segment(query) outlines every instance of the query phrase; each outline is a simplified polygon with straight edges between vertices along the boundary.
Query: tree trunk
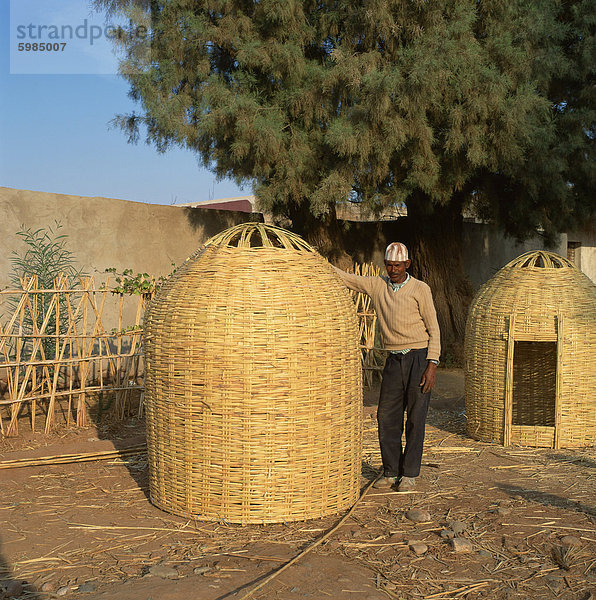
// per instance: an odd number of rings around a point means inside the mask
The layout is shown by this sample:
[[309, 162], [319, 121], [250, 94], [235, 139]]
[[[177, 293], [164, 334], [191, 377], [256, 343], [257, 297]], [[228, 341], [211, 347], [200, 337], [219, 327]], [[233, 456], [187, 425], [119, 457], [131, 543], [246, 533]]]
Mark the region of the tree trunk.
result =
[[464, 272], [462, 254], [462, 210], [463, 198], [457, 196], [445, 207], [432, 206], [430, 200], [424, 195], [420, 194], [408, 202], [408, 228], [410, 232], [408, 243], [412, 263], [411, 272], [413, 276], [427, 283], [431, 288], [441, 330], [442, 360], [448, 363], [461, 364], [463, 360], [463, 346], [466, 320], [469, 306], [474, 295], [473, 287]]

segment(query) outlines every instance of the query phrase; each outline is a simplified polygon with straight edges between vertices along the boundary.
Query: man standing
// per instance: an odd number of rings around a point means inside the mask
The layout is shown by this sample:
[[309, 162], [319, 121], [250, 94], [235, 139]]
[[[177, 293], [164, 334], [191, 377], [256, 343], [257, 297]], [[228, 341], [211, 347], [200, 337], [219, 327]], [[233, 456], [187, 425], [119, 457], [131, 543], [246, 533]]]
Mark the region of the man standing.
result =
[[[384, 368], [377, 415], [379, 439], [383, 463], [384, 475], [374, 484], [376, 488], [390, 487], [393, 483], [398, 483], [398, 492], [412, 489], [420, 472], [426, 419], [430, 398], [430, 393], [435, 384], [437, 367], [440, 354], [440, 333], [431, 291], [428, 285], [412, 277], [407, 271], [411, 263], [406, 245], [395, 241], [387, 247], [385, 254], [385, 265], [388, 276], [367, 277], [350, 274], [333, 267], [348, 288], [370, 295], [377, 316], [383, 342], [389, 354]], [[402, 435], [404, 427], [404, 411], [408, 414], [405, 425], [406, 443], [402, 448]]]

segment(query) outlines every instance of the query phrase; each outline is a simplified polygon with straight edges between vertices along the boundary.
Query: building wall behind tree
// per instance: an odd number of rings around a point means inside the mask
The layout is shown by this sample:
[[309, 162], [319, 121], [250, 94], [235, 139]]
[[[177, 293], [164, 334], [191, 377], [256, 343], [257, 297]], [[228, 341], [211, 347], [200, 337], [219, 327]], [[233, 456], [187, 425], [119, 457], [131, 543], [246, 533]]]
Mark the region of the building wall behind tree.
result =
[[535, 236], [521, 243], [516, 242], [513, 238], [505, 237], [503, 233], [494, 227], [486, 224], [467, 221], [464, 224], [462, 237], [464, 268], [475, 289], [477, 289], [501, 268], [513, 259], [526, 252], [533, 250], [541, 250], [546, 249], [565, 257], [567, 256], [567, 238], [566, 234], [561, 235], [557, 246], [553, 248], [545, 248], [541, 237]]
[[569, 233], [567, 237], [567, 257], [575, 263], [592, 281], [596, 283], [596, 224], [591, 225], [587, 225], [576, 231]]

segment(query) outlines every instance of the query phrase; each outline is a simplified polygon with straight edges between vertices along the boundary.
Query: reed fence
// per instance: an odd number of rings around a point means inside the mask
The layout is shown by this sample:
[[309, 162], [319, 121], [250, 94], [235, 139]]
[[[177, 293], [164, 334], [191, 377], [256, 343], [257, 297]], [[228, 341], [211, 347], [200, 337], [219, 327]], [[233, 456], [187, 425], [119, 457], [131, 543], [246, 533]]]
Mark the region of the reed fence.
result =
[[[380, 344], [376, 312], [372, 306], [370, 297], [362, 292], [353, 291], [350, 292], [355, 303], [359, 321], [360, 346], [362, 354], [362, 366], [365, 385], [371, 386], [376, 378], [379, 379], [383, 370], [385, 354]], [[353, 271], [356, 275], [369, 276], [379, 276], [380, 268], [372, 263], [355, 263]]]
[[[22, 279], [20, 288], [0, 290], [0, 432], [7, 436], [18, 435], [19, 418], [28, 411], [32, 430], [35, 431], [39, 418], [43, 419], [45, 432], [49, 432], [56, 421], [57, 412], [64, 414], [66, 423], [84, 426], [88, 423], [90, 404], [93, 400], [101, 417], [102, 407], [121, 420], [132, 411], [133, 396], [137, 402], [136, 411], [142, 410], [143, 366], [141, 342], [142, 330], [141, 324], [147, 296], [128, 296], [112, 291], [108, 282], [98, 290], [92, 277], [81, 277], [76, 283], [60, 275], [51, 289], [41, 289], [35, 277]], [[109, 305], [113, 327], [104, 326], [104, 316]], [[131, 321], [125, 322], [124, 314], [132, 312], [136, 315]]]
[[[144, 382], [144, 365], [142, 343], [142, 320], [150, 294], [138, 296], [121, 293], [110, 287], [109, 279], [102, 287], [97, 287], [92, 277], [82, 277], [76, 282], [60, 276], [51, 289], [40, 288], [35, 277], [23, 279], [19, 288], [0, 290], [0, 434], [7, 436], [18, 436], [19, 420], [27, 419], [33, 432], [41, 425], [47, 434], [62, 414], [65, 424], [88, 425], [91, 410], [119, 420], [134, 414], [141, 415], [143, 410]], [[378, 345], [377, 318], [369, 297], [361, 293], [352, 292], [359, 319], [364, 385], [371, 385], [382, 369], [383, 354]], [[355, 264], [354, 273], [362, 275], [378, 275], [380, 269], [371, 264]]]

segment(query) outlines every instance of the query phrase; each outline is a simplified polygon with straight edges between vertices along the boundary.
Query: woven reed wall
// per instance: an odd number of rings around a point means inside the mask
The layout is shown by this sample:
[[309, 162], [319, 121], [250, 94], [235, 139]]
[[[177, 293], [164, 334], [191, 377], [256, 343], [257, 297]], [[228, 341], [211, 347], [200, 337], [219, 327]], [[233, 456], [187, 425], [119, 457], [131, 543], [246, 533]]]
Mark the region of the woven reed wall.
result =
[[361, 461], [362, 382], [357, 318], [353, 301], [327, 262], [299, 237], [277, 228], [256, 224], [236, 226], [211, 239], [169, 279], [150, 306], [145, 318], [146, 408], [151, 500], [165, 511], [201, 520], [219, 520], [238, 523], [262, 523], [301, 520], [336, 513], [352, 505], [358, 496]]
[[470, 308], [466, 327], [465, 350], [466, 404], [468, 431], [473, 438], [498, 443], [561, 448], [586, 446], [596, 443], [596, 404], [593, 399], [596, 383], [596, 286], [569, 261], [553, 253], [536, 251], [524, 254], [504, 267], [480, 289]]

